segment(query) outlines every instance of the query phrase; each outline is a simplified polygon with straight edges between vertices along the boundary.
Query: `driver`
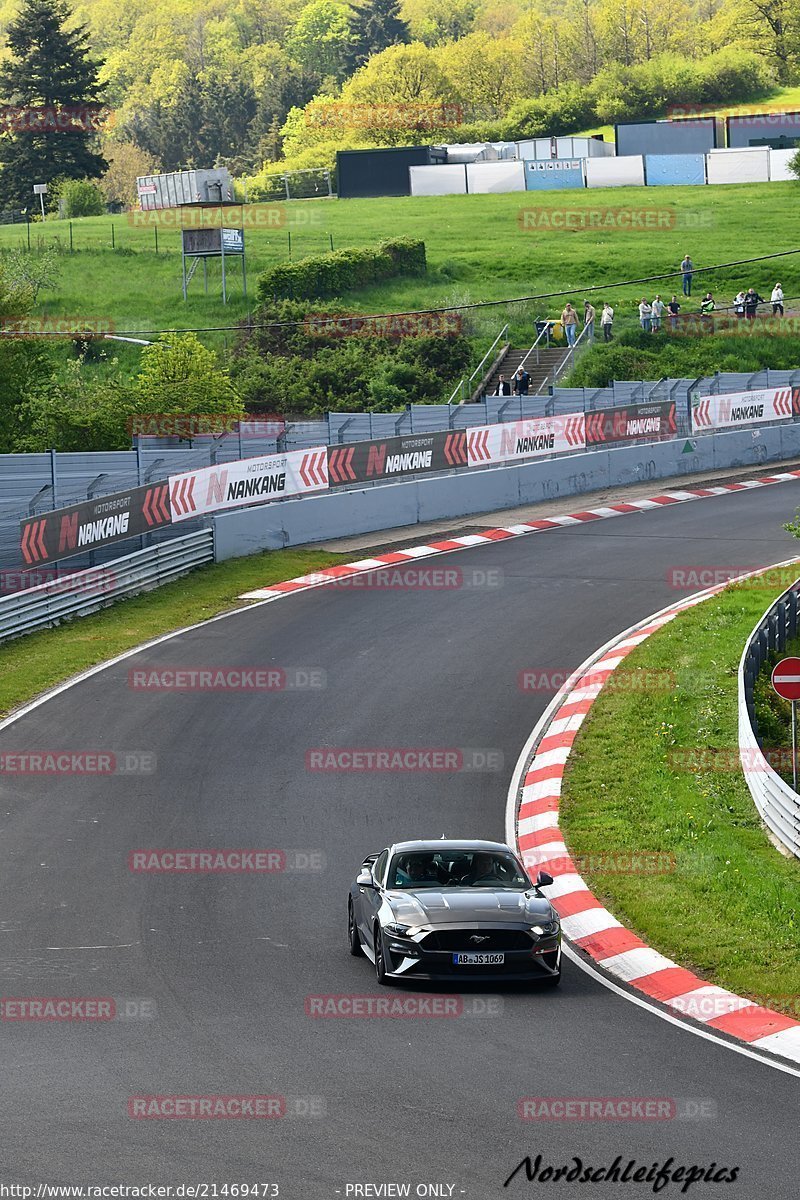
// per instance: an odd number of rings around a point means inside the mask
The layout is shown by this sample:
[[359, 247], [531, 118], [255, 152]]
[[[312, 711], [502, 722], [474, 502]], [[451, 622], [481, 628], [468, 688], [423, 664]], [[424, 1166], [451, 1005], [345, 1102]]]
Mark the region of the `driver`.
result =
[[468, 881], [473, 885], [498, 883], [502, 880], [498, 870], [498, 863], [492, 854], [485, 852], [474, 854]]

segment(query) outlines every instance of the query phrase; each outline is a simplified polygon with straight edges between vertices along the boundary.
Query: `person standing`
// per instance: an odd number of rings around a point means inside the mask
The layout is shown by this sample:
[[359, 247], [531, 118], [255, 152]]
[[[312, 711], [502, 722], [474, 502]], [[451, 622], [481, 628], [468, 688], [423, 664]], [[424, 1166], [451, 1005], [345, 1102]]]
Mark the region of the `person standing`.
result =
[[779, 281], [773, 289], [771, 296], [772, 310], [772, 316], [779, 314], [784, 316], [784, 297], [782, 288]]
[[688, 253], [687, 253], [681, 263], [680, 268], [682, 275], [683, 293], [686, 297], [691, 295], [691, 288], [694, 264]]
[[681, 310], [681, 304], [677, 301], [677, 296], [673, 294], [670, 301], [667, 306], [670, 316], [671, 333], [677, 331], [678, 317]]
[[745, 296], [745, 315], [748, 320], [754, 320], [756, 316], [758, 304], [766, 302], [752, 286], [749, 287]]
[[641, 327], [645, 332], [650, 333], [651, 329], [652, 305], [643, 297], [638, 307], [639, 313], [639, 319]]
[[608, 302], [604, 302], [603, 309], [600, 321], [603, 331], [604, 342], [609, 342], [612, 338], [612, 329], [614, 314], [613, 308]]
[[584, 303], [584, 326], [587, 340], [591, 343], [594, 339], [594, 330], [596, 314], [595, 308], [587, 299]]
[[654, 299], [651, 306], [652, 314], [652, 319], [651, 326], [653, 332], [660, 331], [662, 316], [664, 309], [664, 305], [659, 294], [657, 294]]
[[706, 293], [701, 302], [700, 312], [701, 316], [701, 328], [703, 333], [713, 333], [714, 329], [713, 317], [712, 315], [715, 310], [716, 304], [710, 291]]
[[501, 374], [499, 377], [495, 394], [497, 396], [510, 396], [512, 393], [511, 383], [505, 379], [504, 375]]
[[516, 372], [513, 379], [513, 390], [515, 395], [522, 396], [527, 396], [530, 382], [530, 375], [523, 367], [519, 367]]
[[568, 344], [570, 347], [574, 346], [576, 339], [577, 327], [578, 319], [577, 314], [570, 302], [567, 302], [561, 316], [561, 322], [566, 334]]
[[745, 292], [741, 288], [734, 299], [733, 304], [734, 312], [737, 319], [741, 319], [744, 318], [745, 312]]

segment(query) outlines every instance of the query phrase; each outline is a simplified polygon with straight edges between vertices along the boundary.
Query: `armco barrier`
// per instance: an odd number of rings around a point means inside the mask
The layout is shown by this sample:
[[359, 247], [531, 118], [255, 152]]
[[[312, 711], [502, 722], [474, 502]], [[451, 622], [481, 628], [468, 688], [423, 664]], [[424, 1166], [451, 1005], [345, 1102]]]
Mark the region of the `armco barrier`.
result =
[[739, 666], [738, 685], [738, 708], [739, 748], [744, 768], [744, 776], [756, 807], [762, 819], [779, 842], [794, 855], [800, 858], [800, 797], [769, 764], [760, 748], [754, 702], [755, 681], [766, 662], [771, 649], [782, 653], [787, 640], [798, 633], [798, 609], [800, 605], [800, 579], [772, 604], [747, 641]]
[[116, 599], [153, 588], [180, 576], [195, 567], [214, 561], [213, 534], [212, 529], [203, 529], [151, 546], [97, 567], [60, 577], [24, 591], [16, 592], [0, 598], [0, 642], [37, 629], [54, 625], [73, 616], [86, 615], [111, 603]]
[[214, 516], [215, 554], [218, 561], [263, 550], [320, 541], [512, 508], [609, 488], [728, 468], [756, 468], [764, 463], [786, 461], [800, 456], [800, 422], [757, 430], [733, 431], [644, 445], [611, 447], [539, 461], [526, 461], [445, 475], [317, 495]]

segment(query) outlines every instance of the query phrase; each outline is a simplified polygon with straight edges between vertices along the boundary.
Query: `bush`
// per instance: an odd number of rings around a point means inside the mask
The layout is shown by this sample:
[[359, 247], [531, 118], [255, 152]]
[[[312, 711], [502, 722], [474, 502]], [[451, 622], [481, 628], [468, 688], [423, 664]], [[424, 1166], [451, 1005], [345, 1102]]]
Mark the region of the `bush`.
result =
[[591, 89], [574, 84], [568, 84], [558, 90], [533, 99], [519, 101], [511, 107], [506, 118], [500, 125], [503, 137], [509, 140], [519, 140], [543, 136], [557, 136], [571, 134], [577, 130], [592, 126], [596, 121], [595, 99]]
[[63, 203], [63, 216], [69, 219], [81, 217], [103, 215], [106, 211], [106, 203], [102, 192], [97, 185], [86, 180], [65, 180], [60, 183], [55, 191], [54, 199]]
[[775, 78], [766, 59], [755, 52], [734, 47], [727, 47], [693, 64], [701, 87], [701, 100], [707, 104], [729, 101], [741, 102], [766, 97], [775, 86]]
[[788, 162], [788, 170], [800, 180], [800, 149], [798, 149]]
[[350, 248], [279, 265], [261, 276], [258, 283], [258, 295], [261, 302], [283, 298], [308, 299], [339, 295], [345, 291], [357, 289], [402, 275], [423, 275], [427, 269], [424, 242], [413, 239], [397, 239], [383, 242], [375, 249]]

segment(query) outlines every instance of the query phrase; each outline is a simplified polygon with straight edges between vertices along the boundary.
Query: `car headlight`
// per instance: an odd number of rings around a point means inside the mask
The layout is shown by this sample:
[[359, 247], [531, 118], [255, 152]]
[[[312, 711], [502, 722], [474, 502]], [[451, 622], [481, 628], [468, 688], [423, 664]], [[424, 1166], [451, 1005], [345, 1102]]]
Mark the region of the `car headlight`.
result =
[[531, 931], [538, 936], [552, 936], [558, 933], [561, 924], [556, 920], [543, 922], [531, 927]]
[[405, 925], [393, 923], [390, 923], [384, 926], [385, 932], [393, 936], [405, 936], [411, 927]]

